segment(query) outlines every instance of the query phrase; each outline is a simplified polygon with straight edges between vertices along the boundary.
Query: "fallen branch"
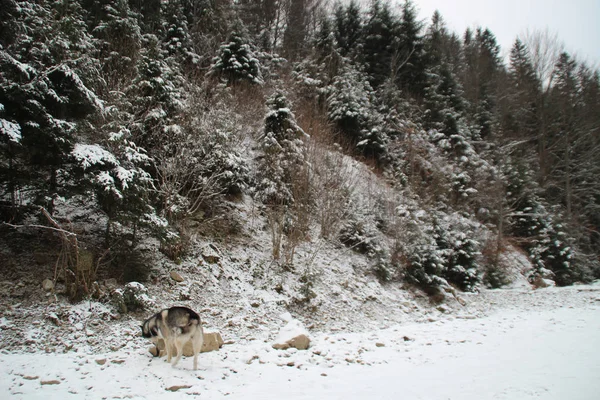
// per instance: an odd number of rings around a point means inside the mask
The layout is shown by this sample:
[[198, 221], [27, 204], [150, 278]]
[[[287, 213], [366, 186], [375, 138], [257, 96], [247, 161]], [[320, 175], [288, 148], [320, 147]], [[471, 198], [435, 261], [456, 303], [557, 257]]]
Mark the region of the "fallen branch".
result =
[[2, 224], [16, 229], [27, 228], [32, 228], [45, 229], [54, 231], [65, 234], [65, 235], [70, 236], [76, 236], [78, 235], [74, 233], [63, 229], [49, 226], [33, 224], [29, 225], [17, 225], [4, 222]]

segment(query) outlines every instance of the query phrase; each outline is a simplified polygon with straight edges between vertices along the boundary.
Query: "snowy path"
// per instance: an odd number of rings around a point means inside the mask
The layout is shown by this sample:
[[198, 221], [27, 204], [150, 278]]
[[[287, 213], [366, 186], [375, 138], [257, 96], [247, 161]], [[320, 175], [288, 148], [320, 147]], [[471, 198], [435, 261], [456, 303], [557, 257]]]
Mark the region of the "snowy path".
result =
[[[218, 352], [202, 354], [199, 361], [200, 371], [191, 371], [191, 359], [184, 359], [174, 370], [162, 360], [152, 359], [140, 345], [104, 355], [64, 354], [0, 354], [0, 393], [7, 393], [13, 398], [31, 399], [106, 398], [139, 398], [154, 399], [187, 398], [186, 394], [196, 394], [203, 399], [403, 399], [571, 399], [597, 399], [600, 392], [600, 303], [597, 290], [584, 307], [522, 310], [501, 310], [487, 317], [475, 319], [446, 318], [433, 322], [407, 325], [365, 333], [340, 333], [317, 336], [309, 351], [276, 351], [260, 340], [226, 346]], [[188, 386], [174, 392], [165, 389], [176, 385]], [[102, 366], [96, 360], [107, 360]]]

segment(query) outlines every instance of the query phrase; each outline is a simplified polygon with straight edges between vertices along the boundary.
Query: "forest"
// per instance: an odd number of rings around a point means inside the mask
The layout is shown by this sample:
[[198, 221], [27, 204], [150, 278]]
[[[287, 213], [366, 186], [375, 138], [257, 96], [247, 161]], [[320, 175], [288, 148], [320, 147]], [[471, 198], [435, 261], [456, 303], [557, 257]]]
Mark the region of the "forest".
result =
[[[505, 60], [493, 32], [483, 26], [451, 33], [437, 11], [427, 22], [418, 19], [418, 1], [329, 2], [316, 0], [77, 0], [37, 1], [0, 0], [0, 234], [8, 247], [26, 247], [26, 232], [36, 228], [57, 251], [51, 263], [61, 269], [70, 299], [92, 296], [98, 276], [116, 276], [122, 281], [144, 281], [148, 276], [147, 257], [141, 244], [146, 236], [156, 238], [164, 255], [175, 262], [186, 257], [197, 235], [216, 241], [243, 235], [246, 222], [231, 210], [249, 200], [264, 219], [272, 244], [268, 257], [283, 268], [293, 268], [296, 248], [318, 238], [365, 255], [381, 282], [403, 282], [435, 295], [443, 286], [471, 292], [478, 284], [501, 288], [509, 279], [498, 256], [510, 245], [520, 248], [531, 260], [530, 282], [549, 279], [561, 286], [600, 278], [600, 78], [599, 71], [572, 54], [549, 32], [533, 32], [516, 39]], [[350, 159], [367, 167], [382, 183], [372, 193], [360, 188]], [[94, 229], [80, 229], [77, 219], [63, 217], [64, 209], [74, 209]]]

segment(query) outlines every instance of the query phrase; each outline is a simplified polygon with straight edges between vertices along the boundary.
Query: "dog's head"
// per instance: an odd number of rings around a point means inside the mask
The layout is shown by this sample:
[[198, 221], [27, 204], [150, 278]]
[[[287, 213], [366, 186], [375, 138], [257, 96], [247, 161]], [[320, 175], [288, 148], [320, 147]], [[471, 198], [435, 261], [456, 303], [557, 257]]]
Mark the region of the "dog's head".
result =
[[158, 329], [155, 324], [152, 323], [152, 318], [145, 320], [144, 322], [140, 327], [142, 331], [142, 336], [145, 338], [151, 338], [158, 335]]

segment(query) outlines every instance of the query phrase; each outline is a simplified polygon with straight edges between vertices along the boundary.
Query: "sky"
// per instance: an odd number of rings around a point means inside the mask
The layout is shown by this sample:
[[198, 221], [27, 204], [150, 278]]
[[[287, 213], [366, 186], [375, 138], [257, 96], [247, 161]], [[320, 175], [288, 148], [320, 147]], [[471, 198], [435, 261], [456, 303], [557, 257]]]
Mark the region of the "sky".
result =
[[493, 32], [502, 48], [503, 55], [508, 55], [516, 37], [523, 34], [528, 30], [543, 30], [548, 29], [549, 33], [556, 34], [565, 46], [565, 50], [579, 59], [597, 67], [600, 65], [600, 0], [413, 0], [419, 10], [420, 18], [429, 22], [433, 13], [436, 9], [440, 11], [450, 31], [458, 33], [462, 36], [466, 28], [480, 26], [489, 28]]

